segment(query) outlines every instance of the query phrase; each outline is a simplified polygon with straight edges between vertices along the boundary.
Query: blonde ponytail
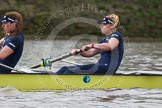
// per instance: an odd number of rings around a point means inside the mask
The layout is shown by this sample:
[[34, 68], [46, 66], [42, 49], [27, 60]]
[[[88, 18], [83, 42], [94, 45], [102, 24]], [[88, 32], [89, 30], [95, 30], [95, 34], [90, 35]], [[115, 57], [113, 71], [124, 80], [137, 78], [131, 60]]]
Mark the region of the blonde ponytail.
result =
[[117, 28], [117, 27], [119, 24], [119, 17], [115, 14], [111, 14], [107, 16], [106, 17], [110, 19], [115, 23], [113, 25], [112, 23], [112, 28]]

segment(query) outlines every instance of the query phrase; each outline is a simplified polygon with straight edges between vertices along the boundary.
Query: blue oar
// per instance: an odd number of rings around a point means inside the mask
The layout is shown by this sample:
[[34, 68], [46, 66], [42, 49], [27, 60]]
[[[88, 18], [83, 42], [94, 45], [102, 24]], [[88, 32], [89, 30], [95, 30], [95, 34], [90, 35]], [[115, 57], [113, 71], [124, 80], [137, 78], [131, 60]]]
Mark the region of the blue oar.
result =
[[[73, 55], [72, 53], [68, 53], [66, 54], [52, 59], [48, 58], [49, 59], [42, 59], [42, 62], [41, 63], [31, 67], [31, 69], [39, 68], [40, 67], [44, 67], [52, 65], [52, 63], [57, 62], [55, 61], [60, 61], [61, 60], [69, 57]], [[82, 52], [82, 50], [80, 50], [75, 53], [78, 54]]]

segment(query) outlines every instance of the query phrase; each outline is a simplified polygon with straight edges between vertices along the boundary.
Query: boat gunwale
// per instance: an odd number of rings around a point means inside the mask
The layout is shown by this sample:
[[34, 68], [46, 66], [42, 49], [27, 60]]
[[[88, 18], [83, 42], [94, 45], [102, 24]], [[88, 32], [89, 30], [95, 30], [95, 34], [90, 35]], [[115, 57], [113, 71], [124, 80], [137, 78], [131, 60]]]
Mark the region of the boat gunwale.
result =
[[[73, 76], [78, 75], [91, 75], [89, 76], [93, 75], [94, 76], [98, 75], [101, 76], [99, 75], [106, 76], [162, 76], [162, 75], [158, 74], [160, 75], [156, 74], [143, 74], [145, 73], [137, 74], [127, 74], [117, 73], [112, 75], [110, 74], [58, 74], [50, 72], [51, 73], [43, 73], [45, 72], [41, 73], [23, 73], [11, 72], [13, 73], [6, 74], [4, 75], [16, 75], [20, 74], [21, 75], [59, 75], [57, 76], [62, 75], [75, 75]], [[3, 75], [5, 74], [3, 74], [0, 74], [1, 75]]]

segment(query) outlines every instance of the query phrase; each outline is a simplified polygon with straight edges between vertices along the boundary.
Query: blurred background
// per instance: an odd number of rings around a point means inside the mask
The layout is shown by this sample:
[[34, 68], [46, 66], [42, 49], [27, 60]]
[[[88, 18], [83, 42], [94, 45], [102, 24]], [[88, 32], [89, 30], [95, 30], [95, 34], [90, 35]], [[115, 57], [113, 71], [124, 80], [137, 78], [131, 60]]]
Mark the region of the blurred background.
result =
[[[24, 23], [23, 30], [25, 38], [25, 44], [23, 54], [19, 62], [16, 66], [17, 70], [23, 68], [28, 69], [36, 64], [40, 63], [42, 58], [54, 58], [71, 51], [72, 48], [79, 48], [85, 44], [90, 43], [90, 41], [97, 42], [100, 38], [104, 36], [96, 26], [92, 23], [88, 23], [88, 21], [93, 21], [98, 20], [109, 14], [116, 13], [120, 18], [120, 29], [124, 35], [125, 43], [125, 53], [120, 67], [117, 72], [122, 72], [124, 73], [133, 71], [139, 72], [143, 71], [162, 72], [162, 33], [162, 0], [0, 0], [0, 18], [7, 12], [12, 11], [18, 11], [23, 15]], [[141, 89], [137, 88], [125, 89], [119, 89], [114, 88], [110, 89], [86, 90], [71, 90], [40, 92], [19, 92], [16, 88], [16, 93], [14, 89], [0, 90], [0, 107], [7, 108], [29, 108], [84, 108], [82, 107], [100, 108], [161, 108], [162, 104], [162, 89]], [[90, 58], [84, 58], [80, 56], [73, 56], [66, 59], [67, 61], [82, 64], [86, 64], [95, 63], [98, 59], [98, 54], [94, 57]], [[51, 69], [55, 72], [63, 66], [74, 65], [63, 61], [58, 61], [53, 64]], [[72, 18], [78, 18], [84, 20], [83, 18], [88, 18], [88, 20], [79, 22], [75, 22]], [[0, 29], [0, 38], [4, 37], [3, 31]], [[146, 79], [147, 81], [151, 83], [151, 80]], [[120, 82], [123, 78], [116, 82]], [[50, 69], [48, 66], [46, 69]], [[158, 85], [161, 82], [157, 82]], [[60, 27], [63, 26], [63, 29]], [[44, 69], [44, 67], [40, 68]]]
[[[66, 20], [71, 18], [82, 17], [91, 18], [95, 20], [98, 20], [109, 14], [114, 13], [119, 15], [121, 24], [124, 28], [125, 33], [130, 39], [139, 40], [157, 40], [161, 41], [162, 27], [162, 0], [146, 0], [148, 1], [140, 0], [85, 0], [61, 0], [63, 1], [57, 0], [16, 0], [1, 0], [0, 3], [1, 4], [0, 9], [0, 16], [2, 17], [6, 12], [11, 11], [16, 11], [20, 12], [23, 16], [24, 20], [24, 27], [23, 31], [26, 39], [32, 39], [36, 37], [40, 39], [46, 39], [47, 35], [52, 31], [52, 29], [62, 22]], [[74, 23], [62, 30], [59, 34], [59, 38], [63, 38], [68, 37], [75, 35], [82, 34], [90, 34], [101, 36], [101, 33], [99, 29], [91, 25], [83, 23]], [[4, 36], [1, 29], [1, 33], [0, 37]]]
[[[36, 63], [39, 63], [40, 59], [52, 56], [52, 57], [56, 57], [70, 51], [70, 49], [75, 48], [79, 48], [85, 44], [90, 43], [90, 40], [96, 42], [102, 37], [105, 36], [100, 32], [99, 27], [96, 27], [95, 24], [90, 24], [89, 21], [93, 21], [102, 19], [106, 15], [114, 13], [118, 15], [120, 19], [120, 28], [124, 36], [125, 42], [125, 56], [122, 64], [120, 70], [125, 71], [131, 69], [139, 70], [139, 65], [140, 63], [142, 67], [140, 69], [145, 70], [150, 70], [150, 67], [155, 67], [159, 70], [159, 65], [158, 67], [154, 65], [160, 60], [159, 63], [161, 62], [161, 52], [156, 52], [161, 50], [162, 43], [161, 45], [162, 37], [161, 39], [162, 29], [162, 0], [148, 0], [146, 1], [140, 0], [82, 0], [46, 0], [0, 0], [0, 18], [7, 12], [12, 11], [16, 11], [20, 12], [23, 16], [24, 22], [23, 30], [25, 38], [25, 43], [24, 52], [23, 56], [17, 66], [30, 66]], [[81, 62], [82, 58], [77, 57], [69, 58], [75, 61], [79, 61], [82, 63], [85, 63], [85, 61], [94, 63], [97, 60], [98, 56], [89, 60], [84, 60]], [[74, 21], [73, 18], [79, 18], [80, 20], [84, 20], [81, 18], [87, 18], [87, 21]], [[0, 30], [0, 37], [2, 38], [4, 35], [2, 30]], [[58, 64], [53, 65], [56, 67], [60, 67], [64, 63]], [[138, 43], [142, 41], [148, 41], [145, 43]], [[59, 27], [60, 24], [62, 24], [63, 28]], [[147, 66], [142, 64], [145, 64], [147, 60]], [[132, 62], [132, 67], [129, 66]], [[153, 68], [151, 68], [151, 70], [156, 70]], [[147, 55], [146, 59], [143, 58]], [[132, 43], [133, 40], [136, 43]], [[161, 43], [157, 43], [158, 40]], [[32, 62], [26, 62], [30, 60]], [[150, 43], [150, 41], [155, 43]], [[138, 66], [135, 68], [136, 64]], [[34, 56], [37, 55], [37, 57]]]

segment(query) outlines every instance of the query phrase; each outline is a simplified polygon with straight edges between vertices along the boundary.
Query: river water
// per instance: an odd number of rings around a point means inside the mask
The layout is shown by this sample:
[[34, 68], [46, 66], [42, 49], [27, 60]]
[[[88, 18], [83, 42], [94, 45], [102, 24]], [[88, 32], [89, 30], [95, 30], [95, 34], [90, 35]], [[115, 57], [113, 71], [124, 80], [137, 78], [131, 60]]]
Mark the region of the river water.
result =
[[[12, 108], [10, 107], [18, 108], [60, 108], [58, 107], [65, 108], [81, 108], [85, 107], [98, 108], [161, 108], [162, 104], [162, 89], [143, 89], [139, 88], [131, 89], [119, 89], [111, 88], [113, 89], [91, 90], [60, 90], [50, 91], [28, 92], [24, 92], [20, 91], [15, 88], [11, 87], [0, 88], [0, 108]], [[162, 42], [125, 42], [125, 53], [124, 58], [118, 72], [142, 71], [161, 71], [162, 67]], [[88, 43], [88, 41], [76, 42], [73, 40], [57, 40], [53, 41], [47, 40], [29, 40], [25, 42], [23, 55], [18, 64], [15, 68], [28, 68], [40, 62], [41, 59], [50, 57], [54, 58], [67, 53], [73, 48], [80, 48], [83, 44]], [[97, 61], [98, 56], [90, 58], [85, 58], [78, 56], [74, 56], [66, 59], [69, 62], [84, 64], [93, 63]], [[55, 71], [64, 65], [74, 65], [69, 63], [61, 61], [63, 62], [57, 62], [52, 65], [52, 70]], [[160, 81], [156, 83], [161, 83]]]

